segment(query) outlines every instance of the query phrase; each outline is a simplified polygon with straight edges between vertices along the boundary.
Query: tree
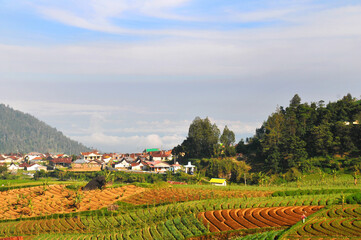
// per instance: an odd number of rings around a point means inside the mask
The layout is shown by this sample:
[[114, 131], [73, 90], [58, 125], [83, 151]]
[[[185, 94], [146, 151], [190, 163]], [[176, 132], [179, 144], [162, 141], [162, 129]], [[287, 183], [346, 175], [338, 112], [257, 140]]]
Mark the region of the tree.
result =
[[220, 141], [223, 146], [221, 147], [224, 149], [223, 154], [226, 156], [234, 156], [236, 155], [236, 151], [234, 146], [233, 145], [235, 142], [235, 136], [234, 132], [228, 129], [227, 125], [226, 125], [220, 138]]
[[230, 146], [234, 144], [235, 140], [235, 136], [234, 132], [228, 129], [227, 124], [224, 128], [223, 132], [220, 138], [220, 142], [224, 145], [226, 146]]
[[295, 94], [293, 98], [292, 98], [290, 102], [290, 106], [291, 108], [295, 108], [299, 106], [301, 102], [301, 99], [298, 94]]
[[189, 128], [188, 135], [187, 139], [183, 141], [183, 143], [174, 150], [177, 151], [183, 150], [185, 153], [187, 158], [195, 157], [196, 158], [211, 157], [213, 156], [219, 140], [220, 131], [216, 125], [217, 124], [212, 124], [208, 118], [203, 119], [196, 117], [193, 121]]

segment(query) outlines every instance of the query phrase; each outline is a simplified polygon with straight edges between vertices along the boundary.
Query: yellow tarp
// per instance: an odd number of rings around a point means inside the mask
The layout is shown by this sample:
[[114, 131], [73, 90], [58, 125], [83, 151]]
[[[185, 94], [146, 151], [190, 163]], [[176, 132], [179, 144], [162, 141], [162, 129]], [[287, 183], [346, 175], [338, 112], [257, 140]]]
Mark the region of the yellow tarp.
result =
[[210, 181], [210, 183], [216, 183], [223, 184], [226, 180], [227, 179], [216, 178], [212, 178]]

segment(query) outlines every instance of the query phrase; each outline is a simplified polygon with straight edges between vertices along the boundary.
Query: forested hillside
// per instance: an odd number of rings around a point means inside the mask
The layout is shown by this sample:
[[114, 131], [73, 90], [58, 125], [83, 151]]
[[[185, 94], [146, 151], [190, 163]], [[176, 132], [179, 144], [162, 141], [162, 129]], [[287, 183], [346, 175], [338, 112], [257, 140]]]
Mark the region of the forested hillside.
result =
[[5, 153], [16, 152], [25, 153], [33, 151], [46, 153], [47, 152], [57, 153], [78, 154], [82, 152], [90, 150], [83, 145], [66, 137], [60, 132], [32, 116], [13, 109], [2, 104], [0, 104], [0, 153]]
[[[280, 107], [273, 113], [268, 118], [263, 124], [261, 128], [256, 130], [256, 135], [252, 138], [248, 139], [246, 143], [240, 142], [237, 147], [237, 151], [246, 155], [249, 160], [261, 162], [269, 169], [271, 169], [275, 172], [285, 172], [291, 168], [297, 168], [303, 171], [316, 166], [321, 168], [324, 163], [331, 169], [337, 169], [341, 167], [341, 164], [351, 166], [358, 171], [358, 160], [361, 155], [361, 101], [353, 97], [349, 94], [336, 102], [330, 102], [326, 105], [323, 101], [308, 103], [301, 103], [301, 98], [296, 94], [291, 100], [288, 108]], [[344, 159], [343, 163], [334, 159]], [[325, 161], [318, 161], [323, 158]], [[352, 159], [352, 161], [346, 161]]]

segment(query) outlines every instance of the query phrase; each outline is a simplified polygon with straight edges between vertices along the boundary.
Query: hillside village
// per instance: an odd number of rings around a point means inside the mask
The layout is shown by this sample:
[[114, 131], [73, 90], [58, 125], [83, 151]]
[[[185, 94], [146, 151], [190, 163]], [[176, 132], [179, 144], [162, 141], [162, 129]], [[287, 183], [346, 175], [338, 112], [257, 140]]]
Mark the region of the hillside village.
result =
[[133, 153], [129, 154], [115, 153], [107, 153], [103, 154], [96, 150], [88, 152], [81, 152], [79, 156], [69, 156], [65, 154], [56, 154], [32, 152], [24, 155], [20, 154], [0, 154], [0, 165], [7, 167], [8, 171], [13, 172], [20, 170], [29, 172], [42, 170], [47, 171], [58, 169], [77, 172], [94, 171], [99, 171], [106, 169], [116, 171], [148, 172], [159, 173], [183, 171], [190, 174], [194, 174], [195, 168], [190, 162], [186, 165], [181, 165], [177, 162], [176, 162], [171, 150], [146, 149], [141, 153]]

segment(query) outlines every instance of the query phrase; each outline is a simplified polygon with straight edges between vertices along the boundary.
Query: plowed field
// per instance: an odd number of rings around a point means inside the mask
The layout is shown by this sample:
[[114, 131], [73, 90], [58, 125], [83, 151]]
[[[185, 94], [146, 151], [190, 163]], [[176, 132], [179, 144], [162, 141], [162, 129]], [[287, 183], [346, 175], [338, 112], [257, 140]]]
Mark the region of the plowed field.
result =
[[321, 215], [307, 221], [304, 225], [300, 225], [294, 232], [289, 234], [288, 237], [297, 239], [298, 238], [316, 238], [331, 239], [335, 237], [338, 237], [343, 239], [347, 237], [354, 239], [361, 239], [361, 209], [359, 205], [351, 205], [344, 207], [340, 206], [336, 206], [326, 211]]
[[254, 191], [218, 190], [201, 189], [183, 188], [166, 188], [162, 189], [153, 189], [137, 194], [131, 196], [122, 200], [122, 201], [137, 205], [148, 204], [156, 204], [165, 203], [180, 202], [196, 200], [208, 199], [223, 198], [241, 198], [246, 196], [249, 197], [265, 197], [273, 193], [270, 191]]
[[216, 232], [240, 229], [261, 228], [268, 227], [291, 226], [300, 221], [303, 213], [307, 216], [324, 207], [321, 206], [299, 206], [297, 207], [281, 207], [259, 208], [233, 209], [201, 212], [198, 216], [205, 226], [207, 226], [211, 232]]
[[0, 192], [0, 219], [14, 219], [22, 217], [27, 217], [42, 216], [57, 213], [65, 213], [77, 211], [94, 210], [104, 207], [135, 194], [141, 193], [145, 189], [131, 185], [117, 188], [108, 188], [103, 190], [81, 191], [75, 192], [66, 188], [64, 185], [52, 185], [44, 188], [43, 186], [24, 188]]

